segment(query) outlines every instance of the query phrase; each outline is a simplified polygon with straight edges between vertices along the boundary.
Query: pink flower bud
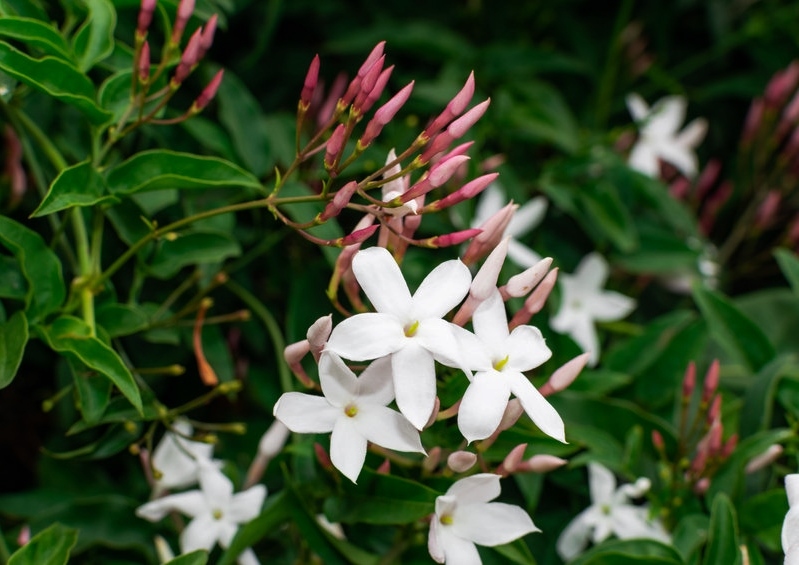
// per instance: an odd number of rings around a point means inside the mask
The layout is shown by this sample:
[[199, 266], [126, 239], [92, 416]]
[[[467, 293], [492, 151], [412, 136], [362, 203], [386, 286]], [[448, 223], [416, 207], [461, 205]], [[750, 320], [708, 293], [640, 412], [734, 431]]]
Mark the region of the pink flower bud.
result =
[[424, 134], [428, 138], [437, 133], [455, 117], [461, 114], [465, 109], [473, 97], [475, 84], [474, 83], [474, 74], [472, 70], [463, 87], [448, 104], [444, 111], [425, 129]]
[[385, 56], [381, 56], [369, 69], [366, 74], [362, 77], [358, 92], [354, 100], [353, 105], [356, 111], [361, 112], [361, 108], [369, 94], [375, 86], [382, 71], [385, 60]]
[[751, 104], [745, 120], [741, 141], [742, 145], [746, 146], [750, 145], [755, 138], [762, 123], [765, 104], [763, 98], [754, 98]]
[[306, 334], [306, 337], [309, 344], [309, 349], [317, 362], [332, 331], [333, 324], [332, 319], [332, 315], [328, 315], [319, 318], [310, 326]]
[[696, 380], [696, 371], [695, 362], [690, 361], [685, 373], [682, 384], [682, 399], [684, 403], [688, 402], [692, 396], [695, 388]]
[[490, 97], [484, 101], [471, 109], [462, 116], [454, 121], [448, 126], [447, 131], [449, 133], [456, 139], [462, 137], [485, 113], [490, 103]]
[[317, 86], [320, 66], [320, 59], [317, 53], [312, 60], [305, 77], [303, 88], [301, 94], [300, 103], [307, 109], [310, 105], [313, 93]]
[[215, 97], [224, 76], [224, 69], [220, 69], [206, 86], [193, 104], [195, 111], [199, 111], [205, 108], [211, 101]]
[[730, 456], [737, 446], [738, 438], [738, 434], [732, 434], [725, 443], [721, 453], [721, 458], [724, 459], [728, 458]]
[[307, 374], [302, 366], [301, 361], [310, 350], [310, 345], [307, 339], [289, 345], [284, 348], [283, 356], [286, 362], [292, 372], [303, 385], [309, 388], [313, 387], [314, 383]]
[[362, 115], [368, 112], [381, 96], [393, 71], [394, 67], [393, 65], [381, 72], [374, 86], [369, 91], [361, 103], [356, 99], [354, 106]]
[[524, 412], [524, 409], [517, 398], [513, 398], [508, 403], [503, 414], [502, 418], [498, 427], [498, 431], [504, 431], [512, 427], [518, 420]]
[[711, 197], [707, 199], [707, 203], [702, 211], [700, 218], [700, 227], [704, 234], [709, 234], [715, 222], [721, 208], [729, 199], [733, 192], [733, 186], [731, 182], [725, 181], [717, 188]]
[[556, 268], [548, 273], [541, 282], [526, 299], [522, 308], [514, 315], [509, 323], [509, 329], [511, 330], [528, 322], [534, 314], [538, 313], [543, 307], [548, 297], [555, 285], [557, 278], [558, 269]]
[[435, 398], [434, 405], [433, 409], [428, 419], [423, 428], [426, 429], [433, 425], [436, 421], [440, 410], [440, 400], [437, 395]]
[[198, 63], [199, 48], [201, 36], [201, 30], [199, 27], [191, 37], [187, 45], [182, 54], [181, 58], [172, 81], [176, 84], [180, 84], [190, 75], [192, 68]]
[[533, 456], [529, 459], [520, 463], [517, 468], [517, 472], [522, 472], [545, 473], [550, 472], [567, 464], [567, 460], [548, 454], [539, 454]]
[[462, 261], [468, 266], [486, 256], [501, 240], [508, 225], [518, 207], [519, 206], [511, 202], [498, 211], [483, 223], [480, 227], [483, 231], [469, 246], [462, 257]]
[[503, 461], [502, 466], [508, 473], [512, 473], [516, 470], [524, 455], [527, 445], [525, 442], [516, 446], [510, 451]]
[[539, 390], [543, 396], [548, 396], [564, 390], [570, 386], [585, 366], [590, 357], [590, 353], [586, 352], [574, 358], [563, 365], [553, 373], [545, 385]]
[[784, 450], [782, 446], [778, 444], [772, 444], [763, 452], [749, 460], [745, 467], [745, 474], [751, 474], [763, 469], [775, 462], [782, 454]]
[[437, 467], [441, 460], [442, 450], [440, 446], [435, 446], [429, 450], [427, 458], [422, 461], [422, 467], [425, 471], [430, 472], [434, 471]]
[[322, 468], [328, 471], [332, 471], [333, 467], [332, 462], [328, 453], [326, 449], [322, 445], [315, 441], [314, 446], [314, 452], [317, 460]]
[[391, 468], [390, 461], [389, 459], [385, 459], [376, 470], [376, 473], [386, 475], [390, 474]]
[[345, 237], [334, 240], [336, 246], [343, 247], [362, 243], [372, 236], [379, 227], [379, 225], [374, 225], [366, 228], [354, 231]]
[[138, 15], [137, 30], [138, 33], [143, 36], [145, 34], [151, 23], [153, 14], [156, 7], [156, 0], [142, 0], [141, 2], [140, 11]]
[[195, 0], [180, 0], [178, 7], [172, 35], [171, 42], [176, 45], [179, 43], [186, 25], [194, 10], [195, 4]]
[[698, 200], [702, 202], [713, 187], [718, 179], [722, 167], [721, 162], [717, 159], [711, 159], [705, 166], [698, 178], [696, 184], [696, 195]]
[[451, 194], [424, 207], [422, 212], [436, 212], [475, 197], [486, 188], [498, 177], [499, 173], [489, 173], [472, 180]]
[[782, 198], [781, 193], [775, 190], [769, 190], [757, 211], [756, 216], [754, 221], [756, 228], [763, 230], [769, 227], [773, 222], [779, 210]]
[[260, 439], [258, 449], [258, 454], [270, 461], [279, 454], [286, 442], [290, 434], [290, 430], [279, 420], [275, 420], [269, 427]]
[[711, 481], [708, 477], [704, 477], [699, 480], [695, 484], [693, 489], [696, 494], [701, 495], [705, 494], [711, 485]]
[[351, 181], [335, 192], [332, 200], [327, 204], [324, 210], [316, 219], [320, 222], [324, 222], [333, 217], [338, 216], [343, 209], [344, 209], [358, 189], [358, 185], [357, 181]]
[[212, 45], [217, 25], [218, 18], [217, 14], [213, 14], [202, 28], [201, 37], [199, 47], [198, 60], [202, 59], [208, 51]]
[[721, 395], [716, 395], [713, 399], [710, 405], [706, 418], [707, 423], [711, 425], [715, 423], [720, 420], [722, 398]]
[[380, 133], [385, 125], [391, 121], [399, 110], [407, 101], [414, 87], [414, 80], [396, 94], [387, 102], [377, 110], [371, 120], [368, 122], [363, 135], [359, 141], [359, 145], [366, 148]]
[[719, 383], [720, 365], [718, 359], [716, 359], [711, 364], [706, 373], [704, 381], [703, 390], [702, 401], [706, 403], [710, 401], [711, 397], [715, 394]]
[[525, 296], [540, 282], [547, 273], [552, 263], [552, 258], [545, 258], [519, 274], [513, 276], [508, 281], [500, 290], [504, 298]]
[[664, 453], [665, 449], [665, 443], [662, 434], [657, 430], [653, 430], [651, 435], [653, 444], [656, 450], [661, 453]]
[[346, 133], [347, 129], [344, 124], [339, 124], [327, 142], [326, 147], [326, 153], [324, 159], [325, 168], [331, 170], [334, 168], [344, 148], [344, 145], [346, 141]]
[[785, 134], [799, 123], [799, 91], [797, 91], [785, 108], [782, 114], [776, 135], [777, 139], [781, 139]]
[[722, 446], [722, 437], [723, 429], [720, 420], [716, 419], [711, 426], [709, 432], [708, 436], [707, 451], [710, 456], [717, 456], [721, 454]]
[[24, 524], [21, 528], [19, 533], [17, 537], [17, 544], [21, 547], [26, 545], [30, 542], [31, 536], [31, 532], [29, 524]]
[[433, 165], [426, 176], [414, 185], [400, 197], [400, 202], [405, 203], [419, 197], [441, 186], [451, 178], [461, 164], [469, 160], [469, 156], [459, 155], [443, 158]]
[[140, 83], [147, 83], [150, 73], [150, 49], [149, 44], [146, 40], [142, 46], [140, 51], [138, 65], [139, 77]]
[[687, 197], [692, 184], [692, 182], [687, 178], [679, 175], [669, 186], [669, 194], [677, 200], [685, 200]]
[[781, 107], [796, 88], [799, 78], [799, 62], [794, 61], [785, 69], [776, 73], [768, 84], [764, 95], [766, 106], [773, 109]]
[[477, 455], [474, 453], [466, 451], [455, 451], [448, 456], [447, 461], [447, 466], [453, 471], [457, 473], [462, 473], [467, 471], [473, 467], [477, 460]]
[[350, 104], [358, 93], [360, 92], [362, 80], [375, 63], [383, 56], [383, 51], [385, 44], [384, 40], [375, 46], [359, 69], [356, 76], [350, 83], [340, 102], [345, 107]]
[[468, 229], [437, 236], [423, 240], [420, 242], [422, 246], [434, 248], [449, 247], [449, 246], [458, 245], [474, 237], [482, 231], [478, 229]]
[[485, 300], [497, 290], [497, 283], [499, 275], [507, 254], [510, 238], [506, 236], [491, 252], [475, 275], [472, 281], [469, 292], [470, 296], [481, 302]]

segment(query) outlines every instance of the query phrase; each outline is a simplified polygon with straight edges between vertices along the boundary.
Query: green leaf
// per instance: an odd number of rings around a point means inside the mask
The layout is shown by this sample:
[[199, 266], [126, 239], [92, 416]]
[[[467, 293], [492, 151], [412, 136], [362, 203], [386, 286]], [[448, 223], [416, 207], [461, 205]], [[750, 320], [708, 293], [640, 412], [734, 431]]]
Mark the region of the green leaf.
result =
[[8, 298], [16, 300], [24, 301], [27, 293], [25, 279], [17, 261], [14, 258], [0, 255], [0, 298]]
[[208, 552], [201, 550], [197, 550], [186, 554], [184, 554], [169, 561], [164, 565], [205, 565], [208, 560]]
[[189, 265], [223, 262], [226, 258], [240, 255], [241, 249], [238, 243], [233, 237], [226, 233], [211, 231], [194, 231], [186, 233], [178, 234], [175, 239], [161, 241], [149, 267], [151, 274], [157, 278], [166, 279], [175, 275], [182, 268]]
[[116, 14], [113, 4], [108, 0], [83, 0], [89, 11], [87, 18], [77, 31], [73, 39], [73, 47], [78, 59], [79, 69], [84, 72], [88, 70], [111, 54], [114, 48], [114, 31], [116, 23]]
[[703, 565], [715, 565], [722, 564], [737, 565], [741, 563], [740, 542], [738, 535], [735, 511], [727, 495], [719, 492], [713, 499], [708, 537], [708, 545], [704, 557]]
[[[679, 553], [673, 547], [654, 540], [644, 539], [634, 539], [630, 540], [617, 540], [607, 541], [591, 549], [574, 560], [569, 565], [638, 565], [642, 564], [653, 565], [683, 565], [683, 561]], [[726, 562], [720, 561], [715, 563], [720, 564]]]
[[43, 338], [53, 350], [79, 361], [85, 365], [110, 379], [114, 384], [139, 412], [142, 413], [142, 401], [140, 392], [132, 374], [116, 352], [97, 338], [91, 335], [91, 328], [82, 320], [69, 316], [63, 316], [56, 319], [51, 326], [38, 328]]
[[704, 514], [690, 514], [680, 519], [674, 531], [672, 541], [673, 546], [679, 551], [686, 562], [691, 562], [692, 557], [698, 554], [706, 542], [709, 525], [709, 518]]
[[635, 226], [626, 206], [622, 202], [616, 189], [609, 182], [599, 181], [589, 190], [581, 190], [578, 197], [586, 215], [607, 238], [622, 252], [630, 252], [638, 247], [638, 236]]
[[92, 460], [98, 460], [113, 456], [125, 450], [140, 437], [142, 425], [134, 421], [129, 421], [122, 425], [113, 425], [108, 427], [100, 438], [78, 448], [67, 451], [57, 452], [42, 448], [43, 452], [50, 458], [61, 460], [77, 459]]
[[775, 351], [773, 346], [761, 329], [747, 317], [728, 299], [721, 294], [701, 286], [697, 285], [693, 292], [694, 298], [708, 323], [711, 334], [728, 353], [732, 357], [754, 371], [758, 371], [775, 357]]
[[55, 27], [34, 18], [6, 16], [0, 19], [0, 37], [8, 37], [24, 43], [30, 47], [38, 48], [48, 55], [71, 61], [71, 51], [64, 38]]
[[56, 523], [36, 535], [24, 546], [12, 555], [8, 561], [8, 565], [66, 565], [71, 549], [75, 546], [78, 536], [78, 531]]
[[67, 360], [71, 371], [78, 398], [78, 408], [83, 416], [83, 420], [90, 425], [98, 423], [109, 403], [112, 385], [111, 381], [87, 367], [76, 358], [68, 358]]
[[799, 367], [793, 355], [778, 357], [761, 369], [754, 378], [744, 397], [744, 404], [741, 410], [739, 430], [741, 439], [770, 427], [773, 411], [773, 404], [776, 398], [776, 392], [781, 378], [789, 374], [799, 375]]
[[232, 163], [215, 157], [206, 157], [166, 150], [152, 150], [139, 153], [109, 171], [106, 180], [110, 192], [117, 195], [132, 194], [147, 191], [166, 189], [183, 189], [217, 187], [242, 187], [260, 190], [261, 185], [256, 177]]
[[740, 519], [740, 526], [742, 533], [755, 535], [761, 543], [765, 545], [772, 551], [778, 554], [781, 550], [781, 530], [785, 516], [789, 509], [789, 505], [784, 487], [755, 494], [744, 502], [739, 513]]
[[37, 233], [5, 216], [0, 216], [0, 242], [14, 254], [18, 261], [28, 285], [26, 300], [28, 322], [34, 322], [59, 308], [65, 299], [66, 293], [59, 259]]
[[33, 213], [32, 217], [44, 216], [62, 210], [78, 206], [92, 206], [99, 203], [118, 200], [114, 197], [106, 194], [104, 179], [97, 171], [91, 162], [87, 160], [62, 170], [53, 182], [44, 198], [38, 207]]
[[20, 365], [29, 336], [27, 319], [23, 311], [18, 311], [5, 322], [0, 324], [0, 389], [9, 385], [14, 378]]
[[7, 43], [0, 41], [0, 70], [22, 82], [61, 101], [74, 106], [81, 110], [94, 125], [101, 125], [107, 122], [112, 115], [99, 107], [94, 100], [95, 93], [93, 84], [90, 79], [76, 68], [63, 60], [48, 56], [38, 59], [29, 56]]
[[95, 314], [96, 318], [96, 323], [104, 329], [110, 337], [118, 337], [133, 334], [143, 330], [149, 326], [149, 318], [142, 308], [137, 305], [122, 304], [114, 303], [107, 303], [97, 307]]
[[777, 249], [774, 254], [784, 275], [790, 284], [795, 294], [799, 296], [799, 259], [792, 251], [782, 248], [784, 249]]

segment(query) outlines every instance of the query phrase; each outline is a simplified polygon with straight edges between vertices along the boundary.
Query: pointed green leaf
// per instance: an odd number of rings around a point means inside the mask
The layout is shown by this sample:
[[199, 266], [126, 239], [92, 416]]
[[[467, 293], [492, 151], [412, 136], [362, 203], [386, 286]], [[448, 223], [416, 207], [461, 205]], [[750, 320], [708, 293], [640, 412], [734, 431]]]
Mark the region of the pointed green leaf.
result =
[[638, 236], [635, 226], [626, 206], [622, 202], [616, 189], [609, 182], [598, 182], [589, 190], [581, 190], [579, 195], [586, 218], [590, 219], [601, 232], [621, 251], [628, 252], [638, 248]]
[[92, 206], [99, 203], [109, 201], [116, 201], [116, 198], [105, 193], [105, 184], [103, 178], [89, 161], [85, 161], [62, 170], [53, 182], [44, 198], [32, 215], [34, 217], [39, 217], [76, 206]]
[[777, 249], [774, 254], [784, 275], [790, 284], [795, 294], [799, 295], [799, 259], [796, 254], [786, 249]]
[[775, 349], [761, 329], [738, 309], [730, 300], [719, 293], [697, 285], [694, 290], [693, 295], [709, 326], [712, 338], [716, 339], [729, 355], [749, 368], [754, 371], [758, 371], [775, 357]]
[[737, 521], [735, 511], [727, 495], [719, 492], [713, 499], [708, 537], [708, 544], [704, 558], [703, 565], [715, 565], [722, 564], [737, 565], [741, 563], [740, 541], [738, 537]]
[[70, 55], [71, 51], [64, 38], [54, 26], [32, 18], [7, 16], [0, 18], [0, 37], [8, 37], [40, 50], [46, 54], [70, 61]]
[[140, 153], [110, 170], [106, 178], [109, 189], [112, 194], [130, 194], [153, 190], [219, 187], [241, 187], [261, 189], [261, 185], [256, 177], [232, 163], [215, 157], [206, 157], [166, 150], [153, 150]]
[[26, 297], [27, 314], [29, 322], [33, 322], [57, 309], [65, 299], [66, 293], [59, 260], [38, 234], [5, 216], [0, 216], [0, 243], [9, 249], [16, 257], [28, 285]]
[[784, 355], [776, 358], [761, 369], [752, 381], [743, 398], [744, 404], [740, 414], [739, 437], [744, 438], [756, 433], [770, 428], [772, 422], [773, 406], [776, 399], [777, 388], [781, 379], [787, 375], [799, 376], [799, 366], [794, 355]]
[[[631, 539], [629, 540], [617, 540], [607, 541], [589, 550], [571, 562], [570, 565], [638, 565], [644, 563], [648, 565], [683, 565], [683, 560], [677, 551], [673, 547], [654, 540], [646, 539]], [[725, 563], [719, 560], [718, 564]]]
[[113, 4], [108, 0], [83, 0], [89, 11], [86, 19], [73, 38], [73, 47], [77, 56], [80, 70], [84, 72], [88, 70], [111, 54], [114, 47], [114, 31], [116, 23], [116, 14]]
[[78, 407], [85, 422], [90, 425], [98, 423], [103, 415], [110, 399], [112, 385], [111, 381], [85, 365], [75, 358], [67, 358], [77, 393]]
[[114, 384], [139, 412], [142, 413], [142, 402], [139, 389], [131, 373], [116, 352], [97, 338], [92, 336], [89, 326], [82, 320], [69, 316], [63, 316], [56, 319], [51, 326], [38, 328], [43, 338], [53, 350], [75, 359], [111, 380]]
[[5, 322], [0, 324], [0, 390], [11, 383], [16, 374], [22, 359], [29, 336], [27, 319], [23, 311], [18, 311]]
[[0, 70], [22, 82], [61, 101], [74, 106], [81, 110], [94, 125], [101, 125], [107, 122], [111, 115], [96, 104], [94, 86], [90, 79], [76, 68], [63, 60], [48, 56], [38, 59], [33, 58], [22, 52], [5, 42], [0, 41]]
[[197, 231], [180, 234], [174, 239], [162, 241], [155, 254], [149, 268], [154, 277], [165, 279], [172, 277], [182, 268], [189, 265], [221, 262], [230, 257], [240, 255], [241, 249], [237, 241], [227, 233], [207, 231]]
[[25, 278], [15, 258], [0, 255], [0, 298], [8, 298], [16, 300], [24, 301], [27, 293]]
[[197, 550], [179, 556], [167, 562], [165, 565], [206, 565], [208, 558], [208, 553], [204, 550]]
[[75, 546], [78, 536], [78, 531], [56, 523], [36, 535], [24, 546], [12, 555], [8, 561], [8, 565], [67, 565], [71, 549]]

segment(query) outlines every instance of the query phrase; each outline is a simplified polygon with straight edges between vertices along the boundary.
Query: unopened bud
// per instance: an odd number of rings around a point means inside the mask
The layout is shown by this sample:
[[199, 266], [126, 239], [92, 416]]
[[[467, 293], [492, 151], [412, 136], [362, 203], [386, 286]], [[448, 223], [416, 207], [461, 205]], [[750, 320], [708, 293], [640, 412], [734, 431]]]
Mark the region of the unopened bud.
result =
[[738, 440], [738, 434], [732, 434], [724, 444], [720, 455], [722, 459], [726, 459], [730, 456], [737, 446]]
[[444, 157], [435, 164], [431, 168], [427, 175], [413, 186], [400, 197], [400, 201], [404, 203], [423, 195], [441, 186], [450, 179], [462, 164], [470, 159], [467, 155], [455, 155], [451, 157]]
[[306, 334], [307, 340], [309, 344], [309, 348], [315, 359], [318, 361], [322, 351], [332, 331], [333, 323], [331, 314], [318, 318], [309, 328]]
[[138, 15], [137, 29], [137, 33], [143, 37], [151, 23], [153, 14], [156, 7], [156, 0], [142, 0], [141, 2], [140, 11]]
[[217, 14], [213, 14], [206, 23], [202, 30], [199, 45], [198, 60], [202, 59], [208, 51], [212, 45], [216, 30], [218, 18]]
[[772, 444], [763, 452], [749, 460], [745, 467], [745, 474], [751, 474], [765, 468], [775, 462], [782, 454], [784, 450], [782, 446], [778, 444]]
[[290, 434], [290, 430], [279, 420], [275, 420], [269, 427], [260, 439], [258, 449], [258, 453], [268, 460], [272, 459], [279, 454], [286, 442]]
[[779, 210], [782, 198], [781, 193], [776, 190], [769, 190], [758, 209], [754, 221], [755, 227], [761, 230], [768, 228], [773, 222]]
[[313, 59], [309, 67], [304, 81], [303, 88], [301, 92], [300, 103], [307, 109], [310, 105], [311, 100], [318, 83], [318, 78], [320, 66], [320, 59], [318, 54], [316, 54]]
[[657, 430], [653, 430], [651, 435], [653, 444], [656, 450], [661, 454], [665, 452], [665, 443], [662, 434]]
[[463, 255], [462, 260], [467, 266], [472, 264], [489, 254], [496, 246], [503, 237], [504, 233], [518, 206], [511, 202], [487, 219], [484, 223], [479, 226], [483, 231], [467, 248]]
[[346, 91], [341, 100], [341, 104], [346, 107], [355, 97], [359, 93], [362, 81], [366, 74], [372, 67], [383, 55], [383, 51], [385, 44], [384, 40], [375, 46], [359, 69], [355, 77], [350, 83]]
[[382, 130], [394, 117], [399, 110], [407, 101], [414, 87], [414, 80], [402, 89], [377, 110], [370, 121], [368, 122], [363, 135], [358, 142], [360, 147], [366, 147], [379, 135]]
[[685, 373], [682, 384], [682, 399], [683, 403], [688, 403], [692, 396], [695, 388], [696, 380], [696, 369], [695, 362], [690, 361]]
[[438, 396], [436, 396], [434, 402], [434, 406], [432, 411], [427, 421], [423, 427], [423, 429], [429, 428], [431, 426], [436, 422], [440, 409], [440, 400]]
[[450, 454], [447, 459], [447, 466], [453, 471], [457, 473], [462, 473], [467, 471], [473, 467], [477, 460], [477, 456], [475, 453], [466, 451], [457, 451]]
[[372, 226], [354, 231], [345, 237], [333, 240], [333, 245], [343, 247], [362, 243], [371, 237], [380, 226], [378, 225], [372, 225]]
[[523, 458], [528, 444], [524, 443], [516, 446], [510, 451], [501, 464], [501, 468], [504, 472], [503, 475], [510, 474], [514, 472]]
[[195, 4], [195, 0], [180, 0], [178, 7], [172, 35], [171, 42], [176, 45], [179, 43], [186, 25], [194, 10]]
[[192, 68], [196, 65], [199, 60], [199, 55], [201, 35], [201, 30], [199, 27], [191, 37], [186, 47], [183, 52], [179, 63], [176, 69], [172, 80], [174, 84], [179, 85], [188, 77], [191, 72]]
[[326, 169], [331, 170], [336, 166], [344, 147], [347, 128], [344, 124], [339, 124], [327, 142], [326, 147], [326, 151], [324, 159], [324, 164]]
[[425, 471], [430, 472], [434, 471], [438, 466], [441, 460], [442, 450], [440, 446], [435, 446], [429, 450], [427, 458], [422, 461], [422, 467]]
[[395, 67], [393, 65], [381, 71], [374, 85], [359, 104], [357, 97], [354, 106], [362, 115], [369, 111], [381, 96]]
[[21, 528], [18, 534], [17, 539], [17, 544], [21, 547], [26, 545], [30, 542], [31, 536], [31, 532], [29, 524], [24, 524]]
[[765, 106], [763, 98], [757, 98], [753, 99], [746, 117], [743, 131], [741, 141], [744, 146], [750, 145], [755, 138], [762, 123]]
[[144, 84], [148, 83], [150, 72], [150, 49], [149, 44], [146, 40], [142, 46], [138, 63], [139, 81]]
[[447, 247], [451, 246], [458, 245], [478, 235], [482, 231], [479, 229], [467, 229], [433, 237], [420, 241], [419, 244], [424, 247], [435, 248]]
[[329, 471], [332, 470], [333, 466], [328, 453], [326, 449], [322, 445], [315, 441], [314, 446], [314, 452], [317, 460], [322, 468]]
[[545, 258], [519, 274], [515, 275], [509, 279], [507, 283], [500, 289], [504, 297], [521, 297], [527, 295], [546, 275], [553, 261], [553, 258]]
[[711, 364], [706, 373], [703, 386], [703, 390], [702, 401], [705, 403], [709, 402], [711, 398], [715, 393], [719, 384], [720, 366], [718, 359], [716, 359]]
[[224, 75], [224, 69], [220, 69], [209, 82], [195, 101], [193, 105], [193, 109], [195, 112], [199, 112], [207, 106], [216, 95]]
[[303, 385], [309, 388], [315, 385], [307, 374], [304, 369], [301, 362], [304, 357], [310, 350], [310, 345], [307, 339], [289, 345], [285, 347], [283, 352], [284, 358], [291, 371]]
[[362, 113], [362, 107], [371, 91], [375, 86], [382, 71], [385, 60], [385, 56], [381, 55], [363, 76], [359, 88], [359, 90], [353, 102], [353, 107], [358, 113]]
[[497, 430], [504, 431], [513, 426], [524, 412], [524, 409], [517, 398], [513, 398], [508, 402]]
[[317, 216], [317, 221], [321, 223], [339, 215], [349, 202], [358, 189], [358, 183], [355, 181], [351, 181], [335, 193], [332, 199], [326, 206], [323, 212]]
[[485, 113], [490, 103], [490, 98], [489, 98], [475, 106], [462, 116], [451, 123], [447, 128], [447, 132], [455, 139], [462, 137]]
[[431, 137], [438, 132], [444, 127], [454, 118], [463, 112], [470, 102], [473, 96], [475, 87], [474, 74], [472, 70], [461, 90], [453, 97], [444, 110], [425, 130], [424, 135]]
[[529, 459], [520, 463], [517, 468], [517, 472], [524, 472], [543, 473], [550, 472], [567, 464], [567, 460], [548, 454], [539, 454], [533, 456]]
[[496, 291], [498, 278], [507, 254], [510, 238], [506, 236], [491, 252], [486, 259], [481, 267], [475, 275], [469, 290], [469, 295], [479, 302], [484, 301]]
[[390, 474], [391, 469], [390, 460], [388, 459], [384, 459], [384, 460], [376, 470], [376, 473], [386, 475]]
[[708, 490], [711, 484], [711, 480], [707, 477], [703, 477], [696, 482], [693, 489], [696, 494], [701, 495], [705, 494]]
[[542, 309], [555, 285], [557, 279], [557, 275], [559, 270], [555, 268], [548, 273], [541, 282], [526, 299], [521, 309], [514, 315], [509, 323], [509, 329], [513, 329], [518, 326], [526, 324], [532, 317]]
[[574, 381], [590, 359], [590, 353], [586, 352], [577, 356], [560, 367], [554, 372], [545, 384], [540, 391], [543, 396], [548, 396], [564, 390], [570, 386]]
[[776, 73], [768, 84], [764, 95], [766, 106], [773, 109], [777, 109], [781, 107], [796, 88], [799, 78], [799, 62], [793, 61], [787, 68]]
[[423, 212], [436, 212], [477, 196], [477, 195], [490, 185], [490, 183], [498, 177], [498, 173], [490, 173], [476, 178], [464, 185], [459, 189], [445, 197], [428, 205], [423, 208]]

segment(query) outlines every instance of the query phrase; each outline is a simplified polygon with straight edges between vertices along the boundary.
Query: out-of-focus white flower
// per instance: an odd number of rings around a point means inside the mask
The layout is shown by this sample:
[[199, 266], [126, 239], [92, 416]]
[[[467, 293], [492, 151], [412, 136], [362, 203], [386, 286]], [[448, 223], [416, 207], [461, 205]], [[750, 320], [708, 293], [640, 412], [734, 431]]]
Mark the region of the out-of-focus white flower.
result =
[[352, 269], [364, 292], [377, 312], [357, 314], [343, 321], [334, 328], [325, 349], [353, 362], [390, 357], [397, 405], [404, 416], [419, 430], [423, 429], [433, 411], [436, 395], [435, 361], [456, 368], [461, 367], [459, 346], [450, 322], [443, 320], [443, 316], [463, 300], [471, 283], [471, 275], [468, 268], [458, 260], [445, 261], [429, 273], [412, 297], [397, 263], [386, 248], [374, 247], [358, 252], [353, 259]]
[[[547, 202], [545, 198], [540, 196], [532, 199], [517, 209], [504, 232], [504, 237], [510, 237], [507, 255], [514, 263], [523, 268], [529, 268], [536, 264], [542, 259], [540, 255], [528, 247], [518, 241], [518, 238], [528, 233], [540, 224], [545, 214], [547, 207]], [[471, 223], [471, 227], [479, 227], [492, 216], [508, 204], [507, 198], [499, 184], [494, 181], [482, 194], [477, 204], [474, 218]]]
[[274, 407], [274, 415], [295, 433], [331, 433], [330, 455], [333, 465], [355, 483], [364, 463], [368, 441], [383, 447], [400, 451], [424, 453], [418, 432], [402, 415], [386, 406], [394, 399], [390, 360], [386, 357], [374, 361], [357, 378], [339, 357], [330, 352], [325, 352], [320, 359], [319, 371], [321, 388], [325, 396], [321, 397], [295, 392], [284, 393]]
[[789, 510], [784, 519], [781, 535], [782, 546], [785, 553], [785, 558], [784, 565], [799, 565], [799, 474], [790, 474], [785, 477], [785, 487], [789, 505]]
[[436, 562], [451, 565], [480, 565], [481, 561], [475, 544], [491, 547], [508, 543], [527, 534], [539, 531], [527, 513], [518, 506], [490, 501], [499, 496], [501, 489], [499, 475], [485, 473], [471, 476], [460, 480], [453, 484], [443, 496], [439, 496], [435, 502], [435, 514], [431, 520], [428, 542], [428, 548], [431, 556]]
[[595, 365], [599, 358], [599, 343], [594, 321], [604, 322], [618, 320], [627, 316], [635, 307], [635, 300], [616, 292], [602, 289], [608, 277], [608, 264], [598, 253], [591, 253], [580, 262], [573, 275], [561, 274], [559, 278], [562, 294], [560, 307], [556, 315], [550, 321], [551, 328], [560, 333], [568, 334], [586, 352], [590, 353], [589, 365]]
[[687, 177], [692, 178], [698, 173], [698, 162], [694, 151], [706, 134], [707, 128], [706, 120], [698, 118], [689, 123], [682, 131], [678, 131], [685, 118], [687, 101], [682, 96], [669, 96], [661, 99], [650, 108], [638, 94], [632, 93], [625, 98], [628, 110], [639, 127], [639, 139], [631, 151], [628, 162], [631, 167], [654, 178], [660, 177], [659, 159], [671, 164], [679, 170]]
[[640, 497], [650, 489], [650, 481], [646, 478], [640, 478], [633, 484], [626, 484], [616, 488], [616, 481], [612, 472], [600, 464], [588, 463], [590, 493], [592, 504], [575, 517], [567, 526], [557, 540], [556, 548], [558, 553], [564, 561], [569, 561], [581, 553], [591, 541], [596, 544], [615, 534], [619, 539], [645, 538], [668, 542], [670, 537], [659, 521], [650, 519], [648, 507], [631, 504], [631, 500]]
[[[180, 546], [183, 554], [200, 549], [210, 551], [217, 542], [223, 549], [229, 546], [240, 525], [251, 521], [259, 514], [266, 495], [266, 488], [262, 485], [256, 485], [245, 491], [233, 495], [233, 486], [230, 480], [210, 462], [206, 461], [200, 463], [198, 474], [200, 489], [167, 496], [147, 503], [139, 507], [136, 511], [137, 516], [155, 522], [161, 520], [172, 510], [193, 518], [180, 534]], [[258, 565], [258, 560], [252, 550], [247, 550], [239, 556], [238, 563], [242, 565]]]
[[[176, 420], [173, 425], [174, 432], [167, 431], [160, 442], [153, 451], [152, 460], [152, 466], [156, 472], [154, 479], [155, 483], [154, 488], [156, 496], [167, 490], [180, 489], [196, 484], [198, 480], [198, 470], [200, 463], [212, 460], [214, 446], [208, 443], [193, 441], [183, 436], [190, 436], [193, 432], [191, 425], [186, 420]], [[220, 462], [216, 461], [212, 463], [218, 466]]]

